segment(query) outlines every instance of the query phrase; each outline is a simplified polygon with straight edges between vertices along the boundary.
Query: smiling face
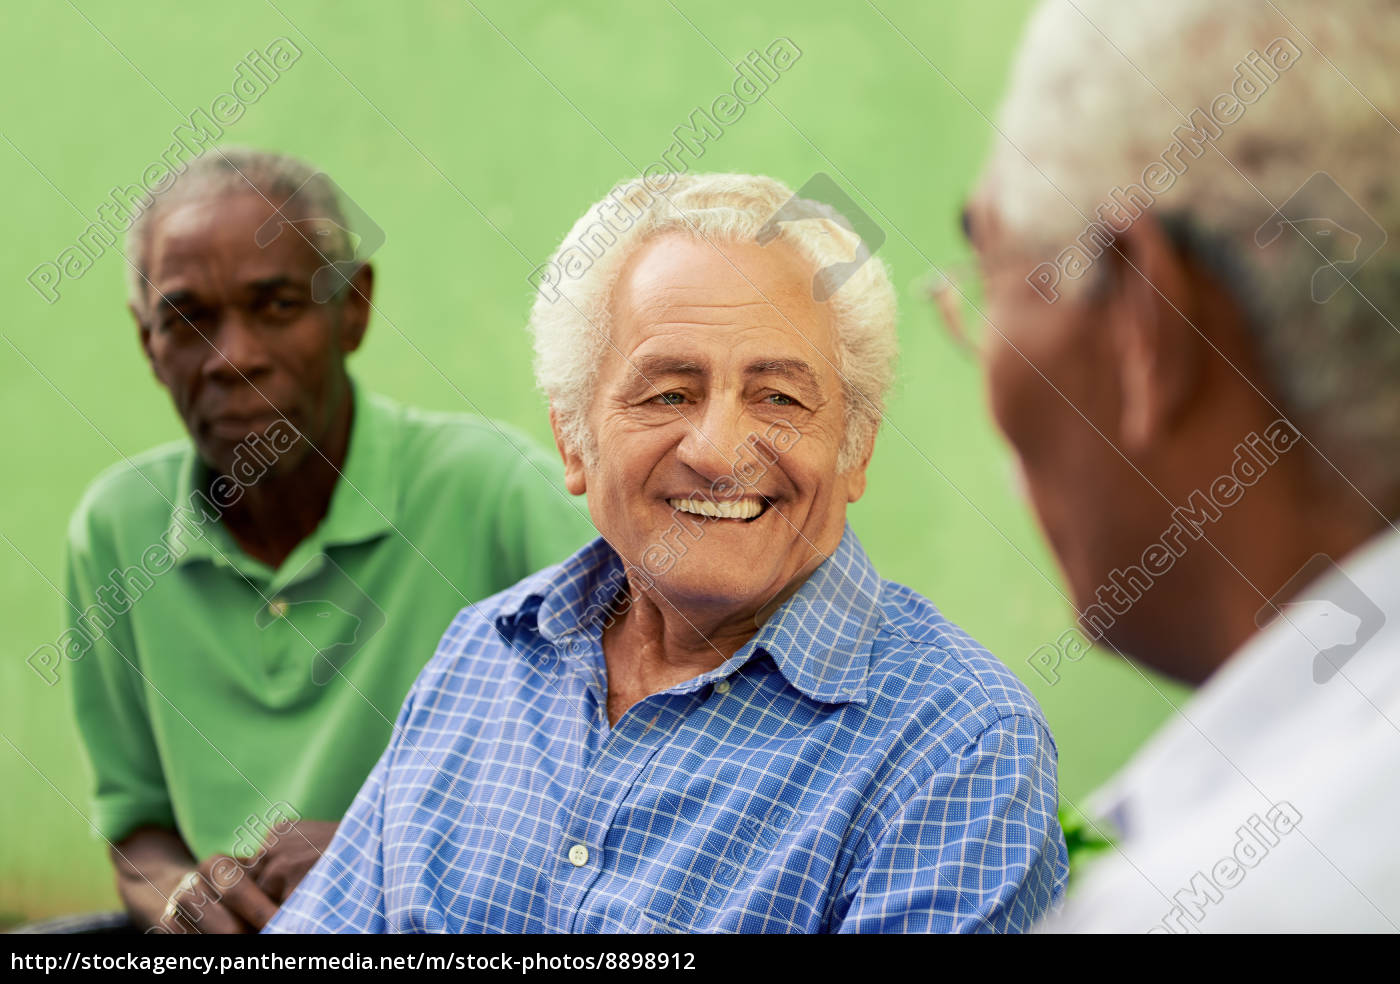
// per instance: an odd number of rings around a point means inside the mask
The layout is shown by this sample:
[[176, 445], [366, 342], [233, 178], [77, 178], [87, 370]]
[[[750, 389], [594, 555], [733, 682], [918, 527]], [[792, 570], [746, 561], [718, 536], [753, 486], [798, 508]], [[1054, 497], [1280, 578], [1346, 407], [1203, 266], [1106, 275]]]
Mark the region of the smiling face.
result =
[[[228, 471], [239, 443], [283, 417], [313, 442], [322, 443], [341, 413], [347, 412], [350, 389], [343, 358], [360, 344], [369, 315], [370, 268], [363, 268], [343, 298], [317, 304], [311, 297], [311, 277], [327, 262], [313, 245], [317, 238], [295, 233], [310, 220], [285, 223], [282, 234], [260, 249], [254, 235], [277, 211], [262, 195], [250, 192], [216, 196], [172, 206], [154, 221], [146, 250], [146, 310], [135, 313], [146, 353], [159, 380], [165, 385], [203, 461], [216, 471]], [[292, 468], [310, 449], [304, 440], [279, 459], [278, 468]]]
[[588, 421], [597, 451], [586, 460], [574, 450], [565, 450], [568, 486], [576, 494], [586, 491], [594, 524], [628, 564], [654, 579], [656, 592], [684, 613], [749, 617], [838, 546], [844, 529], [846, 507], [863, 493], [865, 461], [843, 475], [836, 470], [844, 429], [844, 403], [830, 312], [811, 298], [812, 267], [785, 244], [711, 244], [670, 232], [643, 245], [624, 270], [613, 295], [611, 343], [605, 346]]

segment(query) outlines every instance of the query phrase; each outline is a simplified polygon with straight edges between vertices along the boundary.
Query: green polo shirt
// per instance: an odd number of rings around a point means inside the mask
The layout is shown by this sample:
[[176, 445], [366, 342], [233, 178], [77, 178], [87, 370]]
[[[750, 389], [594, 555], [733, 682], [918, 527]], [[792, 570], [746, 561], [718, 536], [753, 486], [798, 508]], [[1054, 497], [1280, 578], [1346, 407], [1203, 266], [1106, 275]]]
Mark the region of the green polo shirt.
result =
[[[96, 779], [92, 821], [113, 842], [145, 823], [177, 828], [195, 856], [252, 850], [271, 817], [339, 820], [382, 751], [407, 691], [455, 613], [562, 559], [595, 535], [582, 504], [562, 490], [559, 463], [518, 431], [474, 417], [416, 411], [357, 388], [348, 456], [325, 519], [276, 571], [242, 552], [203, 493], [207, 473], [188, 441], [159, 448], [103, 473], [88, 490], [70, 523], [67, 561], [68, 625], [53, 672], [71, 682], [76, 718]], [[256, 469], [244, 468], [241, 477], [256, 481]]]

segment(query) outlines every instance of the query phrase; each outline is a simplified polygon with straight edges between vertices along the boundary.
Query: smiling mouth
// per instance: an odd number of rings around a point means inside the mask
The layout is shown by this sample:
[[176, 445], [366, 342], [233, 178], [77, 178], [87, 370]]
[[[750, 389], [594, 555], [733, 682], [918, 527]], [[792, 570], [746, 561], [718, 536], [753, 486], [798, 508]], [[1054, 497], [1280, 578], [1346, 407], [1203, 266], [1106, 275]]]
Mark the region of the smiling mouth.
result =
[[688, 498], [682, 499], [672, 498], [665, 500], [674, 510], [711, 519], [751, 522], [766, 512], [770, 504], [766, 498], [747, 498], [736, 500], [721, 501], [697, 498]]

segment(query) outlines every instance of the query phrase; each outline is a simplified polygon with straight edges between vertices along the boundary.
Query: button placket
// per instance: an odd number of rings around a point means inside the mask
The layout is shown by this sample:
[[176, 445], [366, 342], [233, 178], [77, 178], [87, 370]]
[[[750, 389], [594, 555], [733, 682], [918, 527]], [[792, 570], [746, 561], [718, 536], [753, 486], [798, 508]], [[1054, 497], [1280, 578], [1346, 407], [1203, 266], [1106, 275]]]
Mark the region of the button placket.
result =
[[653, 711], [650, 715], [632, 714], [655, 696], [640, 703], [626, 713], [604, 742], [588, 771], [563, 832], [559, 879], [555, 887], [556, 900], [563, 910], [560, 914], [568, 932], [577, 932], [583, 904], [602, 872], [604, 842], [619, 810], [668, 736], [649, 726], [659, 715]]

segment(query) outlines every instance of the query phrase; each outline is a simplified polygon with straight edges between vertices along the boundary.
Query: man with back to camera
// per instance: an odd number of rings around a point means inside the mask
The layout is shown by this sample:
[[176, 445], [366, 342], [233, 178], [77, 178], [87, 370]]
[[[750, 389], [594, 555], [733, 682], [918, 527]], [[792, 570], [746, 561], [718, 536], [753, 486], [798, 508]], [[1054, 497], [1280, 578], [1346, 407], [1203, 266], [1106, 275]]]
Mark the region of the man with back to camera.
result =
[[[1082, 0], [1041, 4], [1022, 43], [998, 126], [1001, 138], [964, 217], [986, 287], [983, 357], [995, 419], [1016, 451], [1032, 502], [1063, 569], [1085, 636], [1201, 688], [1088, 807], [1095, 826], [1114, 843], [1048, 926], [1062, 930], [1152, 932], [1400, 929], [1400, 854], [1390, 834], [1400, 795], [1400, 534], [1400, 264], [1396, 58], [1400, 53], [1400, 21], [1394, 4], [1368, 1], [1341, 9], [1293, 2]], [[1027, 659], [1048, 683], [1069, 687], [1085, 643], [1068, 633]]]
[[346, 358], [361, 345], [370, 315], [373, 275], [333, 181], [299, 159], [227, 147], [200, 155], [138, 216], [129, 233], [130, 305], [151, 370], [169, 393], [190, 437], [113, 466], [88, 489], [70, 524], [68, 558], [69, 625], [60, 659], [30, 659], [52, 677], [71, 677], [76, 719], [97, 779], [92, 821], [111, 845], [119, 892], [134, 924], [170, 931], [241, 932], [260, 929], [328, 844], [343, 813], [387, 740], [400, 702], [451, 615], [567, 554], [590, 536], [592, 527], [559, 486], [558, 466], [520, 433], [479, 417], [415, 411], [368, 392], [347, 373]]

